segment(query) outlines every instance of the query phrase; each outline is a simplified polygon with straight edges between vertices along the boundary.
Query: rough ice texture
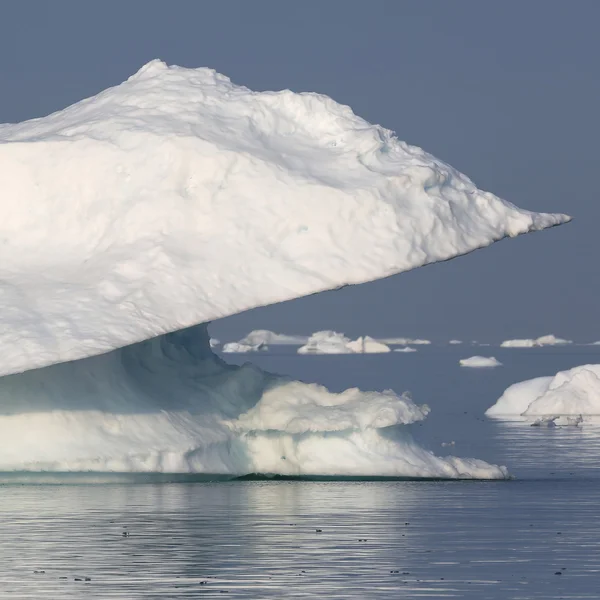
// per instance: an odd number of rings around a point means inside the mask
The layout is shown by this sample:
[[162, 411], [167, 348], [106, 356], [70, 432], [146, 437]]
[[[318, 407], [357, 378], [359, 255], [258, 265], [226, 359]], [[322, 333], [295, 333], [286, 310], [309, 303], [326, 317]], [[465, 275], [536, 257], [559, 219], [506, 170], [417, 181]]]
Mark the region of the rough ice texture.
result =
[[266, 373], [250, 365], [231, 367], [212, 354], [204, 323], [240, 311], [346, 285], [373, 280], [472, 251], [500, 239], [565, 223], [569, 217], [527, 212], [476, 188], [468, 178], [420, 149], [401, 142], [390, 131], [368, 123], [328, 97], [287, 91], [255, 93], [208, 69], [184, 69], [153, 61], [124, 83], [45, 118], [0, 126], [0, 376], [0, 470], [201, 472], [238, 475], [253, 472], [291, 474], [503, 478], [507, 470], [473, 459], [439, 458], [415, 444], [407, 427], [427, 414], [406, 395], [348, 390], [340, 394]]
[[302, 383], [264, 372], [248, 363], [240, 367], [227, 365], [212, 353], [204, 324], [97, 356], [0, 378], [2, 410], [0, 417], [0, 471], [63, 471], [199, 473], [237, 476], [252, 473], [296, 475], [387, 476], [449, 478], [506, 478], [507, 470], [478, 460], [436, 456], [418, 445], [411, 436], [407, 426], [426, 417], [429, 407], [416, 405], [407, 394], [364, 392], [354, 388], [335, 395], [319, 385]]
[[506, 389], [504, 393], [495, 404], [486, 411], [486, 415], [493, 417], [512, 416], [518, 415], [527, 417], [577, 415], [592, 416], [600, 416], [600, 365], [590, 364], [559, 372], [554, 376], [540, 377], [515, 384]]
[[551, 334], [543, 336], [536, 339], [515, 339], [503, 341], [500, 347], [536, 347], [556, 345], [563, 345], [573, 343], [569, 340], [559, 338]]
[[308, 340], [308, 336], [290, 335], [277, 333], [267, 330], [253, 330], [237, 343], [253, 346], [258, 346], [262, 344], [267, 345], [300, 345], [305, 344]]
[[479, 189], [465, 176], [422, 150], [399, 141], [391, 131], [369, 123], [326, 96], [310, 93], [254, 92], [209, 69], [187, 69], [152, 61], [122, 84], [42, 119], [0, 126], [0, 240], [0, 375], [91, 356], [165, 333], [249, 309], [347, 285], [369, 281], [469, 252], [499, 239], [566, 223], [568, 216], [530, 213]]
[[488, 368], [502, 366], [502, 363], [500, 362], [494, 357], [472, 356], [473, 357], [462, 359], [459, 362], [460, 366], [464, 367], [475, 368]]

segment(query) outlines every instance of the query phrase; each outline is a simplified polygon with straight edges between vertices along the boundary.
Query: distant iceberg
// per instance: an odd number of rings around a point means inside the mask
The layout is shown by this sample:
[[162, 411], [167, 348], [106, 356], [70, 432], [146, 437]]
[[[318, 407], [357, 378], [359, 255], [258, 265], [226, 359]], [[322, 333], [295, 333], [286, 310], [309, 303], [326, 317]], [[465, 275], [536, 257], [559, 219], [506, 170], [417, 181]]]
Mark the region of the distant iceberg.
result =
[[262, 344], [271, 346], [272, 345], [304, 345], [308, 340], [308, 336], [289, 335], [277, 333], [267, 330], [254, 330], [241, 339], [238, 343], [250, 346], [257, 346]]
[[391, 338], [384, 338], [377, 340], [385, 344], [406, 346], [411, 345], [430, 345], [431, 341], [426, 339], [397, 337], [393, 337]]
[[554, 376], [540, 377], [514, 384], [507, 389], [494, 405], [486, 411], [486, 415], [491, 417], [514, 416], [536, 417], [575, 416], [581, 415], [585, 416], [600, 415], [600, 365], [590, 364], [559, 372]]
[[460, 366], [464, 367], [475, 368], [488, 368], [502, 366], [502, 363], [500, 362], [494, 357], [472, 356], [472, 357], [460, 360], [459, 362]]
[[456, 345], [464, 343], [461, 340], [453, 339], [448, 342], [451, 345]]
[[360, 337], [356, 340], [352, 340], [343, 334], [333, 331], [326, 330], [312, 334], [305, 345], [297, 349], [298, 354], [328, 354], [383, 353], [391, 352], [389, 346], [368, 336]]
[[477, 188], [467, 177], [420, 149], [399, 141], [391, 131], [370, 124], [326, 96], [310, 93], [254, 92], [209, 69], [187, 69], [152, 61], [122, 84], [51, 115], [23, 123], [0, 125], [0, 187], [2, 255], [0, 285], [0, 376], [0, 470], [117, 471], [221, 473], [233, 476], [254, 472], [302, 475], [374, 475], [457, 478], [503, 478], [507, 470], [475, 460], [435, 456], [415, 443], [408, 426], [428, 412], [404, 395], [349, 390], [340, 394], [263, 372], [253, 365], [228, 366], [212, 353], [206, 328], [209, 321], [246, 310], [352, 284], [363, 283], [464, 254], [501, 239], [566, 223], [569, 216], [528, 212]]
[[364, 336], [357, 339], [346, 344], [348, 348], [357, 353], [386, 353], [390, 352], [389, 346], [368, 336]]
[[570, 340], [559, 338], [551, 334], [543, 336], [536, 339], [515, 339], [503, 341], [500, 347], [512, 348], [535, 347], [558, 345], [564, 345], [572, 343]]
[[394, 351], [395, 352], [408, 353], [417, 352], [417, 349], [409, 346], [404, 346], [406, 347], [394, 348], [393, 352]]
[[261, 343], [252, 345], [239, 342], [230, 342], [223, 345], [222, 350], [223, 353], [246, 353], [253, 352], [264, 351], [268, 350], [268, 345]]

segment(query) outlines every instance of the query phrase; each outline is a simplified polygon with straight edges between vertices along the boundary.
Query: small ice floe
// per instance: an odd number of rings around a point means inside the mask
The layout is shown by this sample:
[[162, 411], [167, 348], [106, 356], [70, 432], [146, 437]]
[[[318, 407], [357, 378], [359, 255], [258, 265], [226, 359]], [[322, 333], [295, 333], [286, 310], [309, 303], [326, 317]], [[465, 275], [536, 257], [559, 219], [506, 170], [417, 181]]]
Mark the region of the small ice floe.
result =
[[441, 445], [443, 447], [455, 446], [455, 441], [453, 440], [449, 442], [442, 442]]
[[478, 368], [489, 368], [501, 366], [503, 364], [494, 357], [472, 356], [472, 357], [460, 360], [459, 363], [461, 367]]
[[578, 427], [584, 420], [582, 414], [578, 415], [559, 415], [548, 417], [542, 417], [538, 419], [531, 424], [532, 427], [544, 427], [551, 428], [559, 426], [562, 427]]

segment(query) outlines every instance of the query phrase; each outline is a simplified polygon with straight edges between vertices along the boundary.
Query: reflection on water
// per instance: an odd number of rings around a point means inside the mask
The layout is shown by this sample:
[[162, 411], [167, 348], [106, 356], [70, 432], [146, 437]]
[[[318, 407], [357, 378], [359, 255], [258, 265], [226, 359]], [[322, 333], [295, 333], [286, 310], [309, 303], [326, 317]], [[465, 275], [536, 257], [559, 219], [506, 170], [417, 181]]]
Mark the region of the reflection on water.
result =
[[376, 598], [462, 597], [478, 599], [533, 598], [596, 598], [600, 583], [600, 529], [596, 509], [600, 480], [575, 480], [565, 487], [548, 480], [527, 482], [324, 482], [245, 482], [150, 485], [2, 486], [0, 500], [0, 586], [3, 598], [190, 598], [222, 596], [241, 598]]

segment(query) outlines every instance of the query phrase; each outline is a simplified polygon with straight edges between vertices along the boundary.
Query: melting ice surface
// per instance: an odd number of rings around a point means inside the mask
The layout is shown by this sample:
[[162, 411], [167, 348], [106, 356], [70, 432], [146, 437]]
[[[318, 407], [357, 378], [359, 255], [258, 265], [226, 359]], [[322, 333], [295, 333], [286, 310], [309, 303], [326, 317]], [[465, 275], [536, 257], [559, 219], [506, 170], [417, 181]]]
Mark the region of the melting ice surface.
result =
[[258, 470], [265, 473], [504, 478], [506, 470], [475, 460], [436, 457], [413, 442], [407, 425], [424, 418], [428, 409], [395, 392], [372, 393], [351, 389], [339, 394], [269, 374], [250, 366], [228, 367], [211, 353], [204, 323], [254, 307], [383, 277], [469, 252], [500, 239], [565, 223], [568, 216], [530, 213], [477, 188], [468, 178], [420, 149], [401, 142], [390, 131], [370, 124], [326, 96], [285, 91], [255, 93], [208, 69], [186, 69], [152, 61], [124, 83], [49, 116], [27, 122], [0, 126], [0, 201], [2, 205], [0, 275], [0, 393], [1, 469], [149, 471], [242, 474]]

